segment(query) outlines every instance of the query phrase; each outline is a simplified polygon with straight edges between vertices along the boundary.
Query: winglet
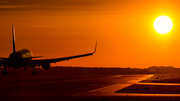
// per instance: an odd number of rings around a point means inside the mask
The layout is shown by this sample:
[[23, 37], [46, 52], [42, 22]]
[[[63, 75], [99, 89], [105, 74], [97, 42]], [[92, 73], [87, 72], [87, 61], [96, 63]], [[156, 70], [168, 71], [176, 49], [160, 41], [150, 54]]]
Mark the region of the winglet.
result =
[[97, 46], [97, 42], [96, 41], [95, 49], [93, 53], [93, 55], [96, 51]]
[[17, 52], [16, 51], [15, 46], [15, 34], [14, 25], [12, 25], [12, 31], [13, 43], [13, 53]]

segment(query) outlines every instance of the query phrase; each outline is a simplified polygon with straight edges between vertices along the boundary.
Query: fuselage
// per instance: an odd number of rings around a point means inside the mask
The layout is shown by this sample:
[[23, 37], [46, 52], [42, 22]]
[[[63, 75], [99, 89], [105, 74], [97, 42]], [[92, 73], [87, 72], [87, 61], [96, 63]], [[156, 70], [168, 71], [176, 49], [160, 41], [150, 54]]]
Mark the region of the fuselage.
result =
[[23, 62], [25, 61], [23, 60], [32, 59], [29, 57], [32, 57], [32, 52], [31, 54], [30, 50], [26, 49], [22, 49], [20, 50], [19, 50], [10, 54], [8, 58], [8, 62], [9, 62], [12, 68], [17, 68], [15, 69], [22, 67], [24, 67]]

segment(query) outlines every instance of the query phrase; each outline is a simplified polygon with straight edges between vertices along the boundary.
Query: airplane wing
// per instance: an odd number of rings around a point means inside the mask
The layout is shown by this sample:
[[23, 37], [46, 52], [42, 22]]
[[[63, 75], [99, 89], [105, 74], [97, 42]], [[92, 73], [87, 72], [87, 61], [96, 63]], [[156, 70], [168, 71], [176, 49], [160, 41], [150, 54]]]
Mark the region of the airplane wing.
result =
[[8, 60], [0, 60], [0, 66], [4, 66], [5, 65], [9, 66], [9, 64]]
[[72, 59], [82, 57], [93, 55], [96, 51], [97, 43], [96, 44], [94, 52], [85, 54], [78, 55], [65, 57], [57, 58], [49, 59], [35, 60], [30, 60], [25, 62], [26, 61], [24, 61], [27, 66], [28, 65], [38, 64], [45, 63], [55, 63], [59, 61], [69, 60]]
[[85, 54], [73, 56], [59, 58], [50, 59], [36, 60], [31, 60], [30, 64], [37, 64], [45, 62], [48, 63], [55, 63], [59, 61], [62, 61], [72, 59], [86, 56], [93, 55], [93, 53], [87, 53], [89, 54]]

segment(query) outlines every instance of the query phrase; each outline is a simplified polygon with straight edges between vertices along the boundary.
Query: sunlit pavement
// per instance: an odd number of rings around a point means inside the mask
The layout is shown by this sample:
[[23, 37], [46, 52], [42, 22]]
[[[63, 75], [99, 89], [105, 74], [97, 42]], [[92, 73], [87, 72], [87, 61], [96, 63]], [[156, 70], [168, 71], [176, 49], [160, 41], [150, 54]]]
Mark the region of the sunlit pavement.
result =
[[139, 82], [146, 79], [151, 77], [155, 75], [147, 75], [147, 76], [140, 78], [128, 81], [124, 83], [120, 83], [116, 84], [101, 88], [97, 89], [82, 93], [73, 95], [76, 96], [147, 96], [145, 95], [153, 96], [153, 94], [144, 94], [128, 93], [114, 93], [119, 90], [127, 87], [134, 84], [140, 84]]
[[[136, 91], [130, 92], [134, 89], [129, 88], [132, 86], [137, 89], [137, 87], [133, 85], [138, 85], [138, 87], [149, 85], [153, 87], [154, 86], [179, 86], [180, 84], [178, 83], [151, 83], [147, 82], [147, 83], [141, 81], [148, 80], [153, 78], [157, 78], [157, 75], [139, 74], [127, 74], [129, 75], [100, 76], [96, 77], [96, 76], [89, 78], [84, 77], [80, 79], [76, 78], [77, 79], [73, 78], [68, 80], [59, 79], [55, 78], [43, 79], [43, 77], [32, 77], [25, 79], [22, 77], [21, 79], [17, 79], [14, 81], [10, 81], [14, 79], [14, 78], [5, 79], [1, 79], [7, 82], [0, 82], [2, 83], [0, 88], [1, 90], [0, 99], [9, 101], [10, 100], [25, 101], [23, 100], [32, 101], [32, 100], [37, 101], [42, 100], [47, 101], [51, 100], [56, 101], [63, 100], [70, 101], [68, 100], [89, 101], [107, 101], [112, 100], [116, 101], [123, 100], [129, 101], [134, 100], [142, 101], [149, 100], [155, 101], [153, 100], [172, 100], [177, 99], [175, 100], [180, 100], [180, 94], [176, 93], [167, 94], [155, 93], [157, 94], [151, 93], [138, 93]], [[119, 91], [127, 88], [128, 88], [130, 89], [128, 93], [117, 92]], [[15, 83], [13, 85], [9, 84], [11, 82]], [[24, 81], [27, 80], [29, 81]], [[17, 81], [19, 82], [14, 82]]]
[[[151, 77], [155, 75], [148, 75], [148, 76], [133, 80], [127, 81], [126, 83], [120, 84], [120, 83], [105, 87], [101, 88], [86, 92], [74, 95], [75, 96], [80, 96], [95, 97], [101, 97], [106, 96], [107, 98], [107, 96], [111, 97], [115, 96], [114, 97], [122, 96], [127, 97], [138, 97], [142, 96], [147, 97], [180, 97], [180, 94], [173, 94], [175, 93], [167, 94], [160, 94], [154, 93], [156, 94], [148, 93], [150, 94], [146, 93], [121, 93], [116, 91], [118, 91], [125, 88], [130, 86], [133, 85], [137, 85], [141, 86], [144, 85], [144, 86], [148, 85], [153, 87], [154, 86], [159, 86], [159, 88], [162, 86], [180, 86], [180, 83], [144, 83], [139, 81], [141, 81]], [[176, 90], [178, 90], [177, 88]]]

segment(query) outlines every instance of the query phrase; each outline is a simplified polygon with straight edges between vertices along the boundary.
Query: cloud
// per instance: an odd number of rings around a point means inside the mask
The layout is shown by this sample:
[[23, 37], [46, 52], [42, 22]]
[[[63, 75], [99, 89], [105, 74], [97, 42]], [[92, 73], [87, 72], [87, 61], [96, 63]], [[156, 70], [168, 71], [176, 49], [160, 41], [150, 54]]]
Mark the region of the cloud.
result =
[[[71, 10], [75, 9], [77, 10], [90, 9], [94, 9], [100, 6], [101, 7], [108, 7], [108, 5], [121, 5], [127, 4], [131, 2], [132, 1], [134, 0], [0, 0], [0, 8], [13, 8], [28, 7], [30, 8], [39, 10], [44, 9], [52, 9], [56, 10], [57, 9], [68, 10], [72, 9]], [[28, 6], [30, 5], [37, 5], [35, 6]], [[120, 7], [122, 6], [118, 6]]]
[[50, 27], [52, 25], [32, 25], [34, 26], [29, 26], [32, 27]]
[[128, 5], [128, 4], [132, 3], [133, 0], [0, 0], [0, 15], [18, 14], [21, 15], [61, 15], [66, 15], [71, 14], [69, 15], [75, 14], [73, 15], [80, 14], [98, 14], [103, 13], [101, 14], [106, 14], [112, 11], [115, 11], [122, 10], [123, 7]]
[[28, 6], [24, 6], [18, 5], [20, 6], [16, 5], [1, 5], [0, 8], [23, 8]]

